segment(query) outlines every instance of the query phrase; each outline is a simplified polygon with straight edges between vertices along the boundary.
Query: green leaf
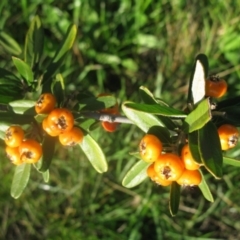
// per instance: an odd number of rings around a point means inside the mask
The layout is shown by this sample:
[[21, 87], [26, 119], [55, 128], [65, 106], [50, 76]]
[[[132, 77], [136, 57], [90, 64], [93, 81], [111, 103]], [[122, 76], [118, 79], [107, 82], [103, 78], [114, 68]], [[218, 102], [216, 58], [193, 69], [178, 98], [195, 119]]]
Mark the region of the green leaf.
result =
[[39, 62], [43, 51], [44, 39], [44, 35], [42, 26], [40, 18], [37, 16], [35, 16], [32, 21], [30, 25], [29, 29], [27, 33], [25, 41], [24, 56], [24, 61], [31, 67], [32, 67]]
[[202, 164], [202, 161], [199, 148], [199, 133], [198, 131], [194, 131], [188, 134], [188, 136], [189, 146], [191, 154], [193, 158], [197, 163]]
[[221, 147], [217, 129], [213, 123], [212, 122], [208, 122], [203, 128], [199, 130], [199, 149], [202, 160], [206, 168], [214, 177], [218, 179], [222, 177], [222, 167], [223, 159]]
[[179, 110], [166, 106], [162, 106], [158, 104], [145, 104], [129, 103], [125, 103], [126, 107], [139, 111], [152, 114], [165, 116], [175, 118], [185, 118], [187, 115], [183, 112]]
[[223, 163], [229, 165], [235, 166], [236, 167], [240, 167], [240, 160], [235, 159], [227, 157], [223, 157]]
[[34, 121], [34, 119], [32, 115], [25, 115], [12, 113], [6, 112], [0, 112], [0, 116], [1, 122], [3, 122], [10, 125], [13, 124], [21, 124], [19, 125], [25, 124], [29, 124]]
[[[144, 103], [149, 104], [159, 104], [163, 105], [168, 106], [165, 102], [155, 99], [153, 95], [146, 87], [142, 86], [140, 88], [140, 94], [142, 99]], [[164, 116], [158, 116], [158, 117], [161, 121], [167, 128], [172, 130], [176, 129], [176, 126], [174, 122], [169, 118]]]
[[50, 176], [49, 171], [48, 169], [47, 171], [43, 172], [42, 175], [45, 183], [48, 183], [49, 181]]
[[199, 187], [202, 193], [206, 200], [211, 201], [209, 202], [214, 202], [214, 200], [210, 190], [207, 183], [206, 182], [205, 178], [201, 170], [200, 172], [202, 176], [202, 180], [200, 184], [199, 183]]
[[177, 214], [179, 206], [180, 198], [180, 192], [181, 186], [179, 185], [175, 182], [174, 182], [171, 184], [170, 197], [169, 207], [171, 215], [174, 216]]
[[99, 97], [92, 97], [81, 99], [78, 101], [79, 105], [79, 108], [83, 111], [87, 110], [90, 111], [94, 111], [101, 110], [107, 108], [109, 108], [113, 106], [117, 103], [116, 98], [113, 96], [101, 96]]
[[190, 79], [188, 97], [188, 102], [191, 103], [195, 104], [202, 100], [204, 98], [205, 94], [205, 80], [208, 74], [208, 61], [207, 56], [203, 54], [199, 54], [196, 58]]
[[28, 83], [30, 85], [33, 81], [34, 80], [33, 73], [29, 65], [20, 59], [15, 57], [12, 57], [13, 62], [19, 73]]
[[16, 167], [11, 187], [11, 196], [16, 199], [19, 198], [22, 193], [27, 185], [27, 184], [29, 180], [31, 168], [31, 165], [29, 164], [24, 163]]
[[122, 109], [126, 116], [136, 125], [145, 132], [148, 132], [149, 129], [154, 126], [160, 126], [165, 127], [165, 125], [155, 116], [151, 114], [138, 111], [128, 107], [127, 104], [131, 103], [129, 102], [124, 102], [122, 105]]
[[184, 131], [190, 133], [203, 127], [206, 123], [210, 121], [212, 116], [211, 115], [210, 103], [208, 98], [200, 102], [197, 106], [186, 118], [184, 122]]
[[56, 137], [52, 137], [48, 135], [47, 134], [44, 138], [42, 146], [43, 151], [43, 155], [42, 158], [37, 167], [39, 172], [46, 172], [49, 168], [51, 164], [53, 156], [54, 156], [55, 149]]
[[106, 161], [105, 156], [102, 150], [95, 140], [88, 134], [84, 136], [83, 140], [79, 145], [87, 157], [90, 162], [97, 172], [102, 173], [107, 171], [108, 167], [108, 165]]
[[36, 103], [36, 101], [28, 100], [19, 100], [11, 102], [9, 104], [12, 108], [13, 112], [19, 114], [25, 114], [34, 115], [36, 114], [34, 109], [33, 109]]
[[77, 31], [77, 26], [75, 25], [70, 25], [68, 29], [64, 39], [61, 44], [59, 49], [56, 53], [47, 69], [46, 73], [44, 75], [43, 80], [43, 84], [53, 76], [60, 67], [68, 51], [72, 48], [74, 41], [76, 37]]
[[160, 139], [162, 143], [171, 143], [170, 133], [167, 128], [159, 126], [154, 126], [150, 128], [147, 133], [150, 134], [152, 134], [156, 136]]
[[[2, 68], [0, 68], [0, 85], [4, 85], [10, 86], [21, 87], [22, 83], [21, 85], [21, 79], [17, 78], [13, 73]], [[1, 86], [2, 89], [3, 86]]]
[[143, 182], [147, 177], [147, 170], [148, 166], [152, 163], [147, 163], [142, 160], [139, 161], [131, 167], [131, 168], [127, 173], [124, 178], [122, 182], [122, 185], [127, 188], [131, 188], [136, 186]]
[[10, 126], [10, 124], [2, 121], [2, 120], [1, 118], [0, 127], [0, 139], [4, 140], [6, 131]]
[[12, 55], [20, 55], [22, 51], [18, 43], [9, 35], [3, 31], [0, 31], [0, 46], [1, 44], [4, 50], [5, 50]]

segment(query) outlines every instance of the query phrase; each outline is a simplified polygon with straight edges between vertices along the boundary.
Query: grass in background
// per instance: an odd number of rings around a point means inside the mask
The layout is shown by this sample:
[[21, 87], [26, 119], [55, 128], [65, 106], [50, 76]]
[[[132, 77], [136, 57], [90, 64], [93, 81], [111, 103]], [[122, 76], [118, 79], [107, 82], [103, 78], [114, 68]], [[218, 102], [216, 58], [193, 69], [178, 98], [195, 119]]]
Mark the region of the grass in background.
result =
[[[94, 0], [84, 1], [76, 0], [70, 1], [21, 1], [13, 0], [11, 4], [6, 0], [0, 2], [0, 28], [12, 36], [22, 47], [30, 20], [35, 14], [39, 15], [43, 23], [45, 34], [45, 55], [42, 66], [55, 51], [69, 24], [73, 22], [78, 25], [78, 38], [71, 53], [67, 57], [61, 72], [66, 80], [68, 94], [77, 91], [88, 91], [95, 95], [105, 91], [114, 93], [121, 102], [127, 99], [139, 101], [138, 89], [142, 84], [170, 104], [183, 109], [186, 98], [190, 70], [195, 56], [201, 52], [206, 54], [210, 61], [210, 72], [219, 74], [229, 82], [228, 96], [239, 95], [240, 57], [239, 53], [240, 47], [238, 1], [193, 1], [121, 0], [98, 1]], [[137, 160], [127, 153], [136, 150], [143, 132], [133, 126], [122, 125], [117, 133], [108, 134], [99, 129], [95, 130], [94, 136], [103, 148], [109, 163], [109, 171], [101, 175], [94, 171], [80, 149], [58, 149], [50, 169], [50, 182], [46, 185], [37, 173], [32, 171], [31, 180], [26, 190], [19, 200], [12, 199], [9, 192], [14, 168], [5, 160], [3, 146], [1, 147], [0, 202], [0, 239], [75, 239], [93, 240], [98, 239], [128, 240], [183, 239], [238, 239], [240, 230], [239, 210], [239, 170], [233, 167], [226, 166], [223, 179], [219, 181], [209, 178], [210, 186], [215, 198], [215, 203], [208, 203], [201, 195], [197, 188], [183, 190], [179, 212], [175, 219], [171, 217], [168, 210], [168, 189], [156, 186], [148, 180], [133, 189], [126, 189], [121, 186], [122, 178], [131, 165]], [[14, 71], [11, 55], [0, 46], [0, 66]], [[238, 149], [231, 154], [239, 156]]]

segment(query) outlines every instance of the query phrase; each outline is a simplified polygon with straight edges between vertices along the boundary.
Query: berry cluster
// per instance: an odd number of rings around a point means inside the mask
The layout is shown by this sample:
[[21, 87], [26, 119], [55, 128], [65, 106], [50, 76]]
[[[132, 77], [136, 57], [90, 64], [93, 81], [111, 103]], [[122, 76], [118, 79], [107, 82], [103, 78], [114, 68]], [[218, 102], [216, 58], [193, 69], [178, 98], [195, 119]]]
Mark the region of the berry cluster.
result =
[[170, 185], [174, 180], [180, 185], [188, 186], [192, 186], [199, 185], [201, 181], [201, 175], [198, 169], [201, 166], [195, 162], [191, 155], [188, 144], [185, 145], [182, 149], [181, 157], [176, 154], [172, 153], [162, 153], [163, 148], [160, 140], [156, 136], [151, 134], [148, 134], [144, 136], [139, 145], [140, 154], [142, 159], [147, 162], [152, 164], [148, 167], [147, 171], [147, 175], [151, 178], [151, 180], [162, 186], [166, 186]]
[[43, 120], [42, 125], [44, 131], [49, 135], [53, 137], [58, 136], [60, 143], [64, 146], [74, 146], [82, 141], [84, 134], [80, 128], [74, 126], [74, 117], [71, 111], [65, 108], [55, 108], [56, 102], [55, 96], [49, 93], [43, 93], [40, 97], [35, 106], [36, 113], [41, 114], [48, 114], [46, 118]]
[[23, 163], [35, 163], [39, 161], [42, 155], [42, 147], [40, 143], [33, 139], [24, 139], [24, 133], [23, 129], [19, 126], [17, 126], [13, 125], [8, 128], [5, 135], [5, 140], [4, 138], [6, 145], [7, 145], [5, 150], [8, 158], [10, 159], [13, 164], [18, 165], [22, 164]]

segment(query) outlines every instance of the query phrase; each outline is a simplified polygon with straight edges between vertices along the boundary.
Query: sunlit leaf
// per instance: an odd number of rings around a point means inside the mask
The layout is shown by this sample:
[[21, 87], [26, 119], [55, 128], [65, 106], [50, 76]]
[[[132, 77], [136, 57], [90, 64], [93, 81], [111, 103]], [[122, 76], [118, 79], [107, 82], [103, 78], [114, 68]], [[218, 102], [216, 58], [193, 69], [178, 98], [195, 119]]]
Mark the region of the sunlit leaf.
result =
[[177, 214], [179, 206], [180, 198], [180, 192], [181, 186], [179, 185], [175, 182], [174, 182], [171, 184], [170, 197], [169, 207], [171, 215], [174, 216]]
[[122, 104], [122, 109], [125, 114], [127, 117], [129, 119], [136, 125], [145, 132], [148, 132], [149, 129], [154, 126], [160, 126], [165, 127], [164, 123], [163, 123], [155, 116], [151, 114], [140, 111], [138, 111], [128, 107], [127, 104], [131, 102], [126, 102]]
[[158, 104], [146, 104], [130, 103], [126, 102], [125, 105], [127, 107], [135, 110], [153, 114], [165, 116], [175, 118], [185, 118], [187, 115], [183, 112], [179, 110], [175, 109], [171, 107], [166, 106], [162, 106]]
[[200, 102], [194, 110], [185, 118], [184, 123], [184, 130], [189, 133], [199, 129], [203, 127], [207, 122], [211, 120], [211, 115], [210, 104], [209, 99], [204, 99], [204, 100]]
[[139, 161], [131, 167], [131, 168], [127, 173], [124, 178], [122, 182], [122, 185], [127, 188], [131, 188], [136, 186], [143, 182], [147, 177], [147, 170], [148, 166], [152, 163], [147, 163], [142, 160]]
[[15, 172], [13, 178], [11, 188], [11, 196], [16, 199], [19, 198], [22, 193], [27, 185], [30, 176], [31, 166], [30, 164], [22, 164], [17, 166], [16, 167]]
[[209, 202], [214, 202], [214, 200], [210, 190], [208, 186], [204, 176], [201, 170], [200, 172], [202, 176], [202, 180], [200, 184], [199, 183], [199, 187], [202, 193], [206, 200], [211, 201]]
[[9, 104], [11, 107], [13, 111], [14, 112], [18, 114], [29, 113], [29, 115], [35, 115], [35, 113], [33, 109], [34, 105], [35, 107], [36, 102], [31, 100], [19, 100], [11, 102]]
[[190, 79], [189, 89], [188, 98], [188, 102], [191, 103], [195, 104], [202, 100], [204, 98], [205, 94], [205, 80], [207, 76], [208, 72], [208, 61], [207, 56], [203, 54], [198, 54], [200, 55], [197, 55], [195, 62]]
[[223, 163], [229, 165], [235, 166], [236, 167], [240, 167], [240, 160], [227, 157], [223, 157]]
[[97, 172], [102, 173], [107, 171], [108, 167], [107, 160], [106, 162], [105, 156], [102, 150], [95, 140], [88, 134], [86, 134], [83, 139], [83, 140], [79, 145], [90, 162]]
[[39, 17], [37, 16], [35, 16], [32, 21], [26, 36], [25, 42], [24, 55], [24, 60], [30, 67], [34, 67], [34, 65], [40, 61], [40, 58], [42, 54], [44, 41], [44, 37], [42, 25]]
[[211, 122], [208, 122], [204, 127], [199, 130], [199, 149], [202, 160], [203, 163], [206, 168], [214, 177], [218, 179], [222, 177], [222, 167], [223, 159], [220, 141], [219, 138], [216, 126]]
[[12, 57], [12, 59], [16, 68], [17, 68], [18, 72], [28, 83], [29, 84], [31, 84], [32, 83], [34, 79], [32, 70], [29, 65], [20, 59], [15, 57]]

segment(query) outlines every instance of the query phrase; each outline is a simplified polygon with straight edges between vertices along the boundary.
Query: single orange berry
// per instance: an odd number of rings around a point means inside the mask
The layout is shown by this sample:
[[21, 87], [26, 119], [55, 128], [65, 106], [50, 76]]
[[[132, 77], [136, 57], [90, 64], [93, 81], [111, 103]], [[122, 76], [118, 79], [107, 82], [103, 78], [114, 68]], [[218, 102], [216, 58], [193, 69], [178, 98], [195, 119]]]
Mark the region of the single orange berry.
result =
[[58, 136], [60, 133], [60, 131], [55, 131], [54, 133], [54, 129], [50, 128], [50, 125], [49, 127], [47, 117], [43, 120], [42, 125], [42, 127], [45, 132], [49, 135], [53, 137]]
[[42, 155], [42, 146], [36, 141], [32, 139], [28, 139], [24, 141], [23, 141], [21, 145], [19, 147], [20, 158], [22, 162], [27, 163], [35, 163], [39, 161]]
[[183, 146], [181, 153], [181, 159], [183, 160], [185, 168], [189, 170], [195, 170], [199, 169], [200, 165], [194, 160], [190, 151], [189, 145], [187, 144]]
[[142, 139], [140, 142], [139, 146], [140, 154], [141, 158], [146, 162], [151, 163], [149, 162], [154, 162], [160, 155], [162, 151], [162, 142], [154, 135], [150, 134], [146, 134]]
[[5, 150], [8, 160], [9, 158], [11, 162], [16, 165], [19, 165], [23, 163], [20, 158], [19, 147], [13, 147], [15, 148], [7, 146]]
[[179, 156], [176, 155], [171, 153], [165, 153], [167, 154], [160, 155], [156, 161], [155, 160], [154, 168], [157, 174], [161, 179], [171, 181], [176, 181], [182, 174], [184, 170], [184, 165], [182, 161]]
[[52, 132], [57, 133], [63, 133], [69, 131], [73, 128], [74, 122], [74, 118], [72, 113], [68, 109], [62, 108], [57, 108], [53, 110], [52, 110], [49, 115], [48, 114], [47, 121], [48, 125]]
[[177, 182], [179, 185], [186, 186], [196, 186], [200, 184], [202, 180], [202, 177], [199, 171], [197, 170], [191, 170], [193, 171], [185, 169], [183, 173], [182, 174], [178, 180], [177, 178]]
[[7, 146], [11, 147], [15, 148], [13, 147], [18, 147], [21, 143], [23, 140], [24, 136], [24, 132], [20, 126], [10, 126], [7, 130], [5, 134], [5, 138], [4, 139]]
[[227, 84], [225, 80], [221, 79], [218, 78], [220, 77], [212, 76], [210, 78], [206, 80], [205, 85], [205, 95], [210, 97], [219, 98], [223, 96], [227, 91]]
[[160, 185], [165, 186], [169, 186], [172, 182], [173, 181], [164, 180], [160, 178], [159, 177], [156, 172], [154, 168], [154, 163], [153, 163], [148, 167], [147, 172], [147, 174], [150, 178], [151, 180]]
[[103, 122], [105, 121], [101, 122], [101, 124], [105, 131], [110, 132], [115, 132], [117, 130], [119, 123], [115, 122]]
[[239, 136], [239, 132], [237, 128], [235, 126], [228, 124], [224, 124], [218, 128], [218, 132], [220, 140], [222, 150], [227, 150], [232, 148], [235, 147], [238, 141]]
[[56, 104], [56, 99], [54, 95], [50, 93], [45, 93], [40, 96], [35, 105], [35, 110], [37, 114], [46, 114], [51, 112], [54, 108]]
[[59, 139], [60, 143], [64, 146], [74, 146], [82, 141], [83, 139], [84, 134], [83, 133], [81, 129], [77, 127], [73, 127], [70, 131], [66, 132], [63, 133], [59, 135]]

